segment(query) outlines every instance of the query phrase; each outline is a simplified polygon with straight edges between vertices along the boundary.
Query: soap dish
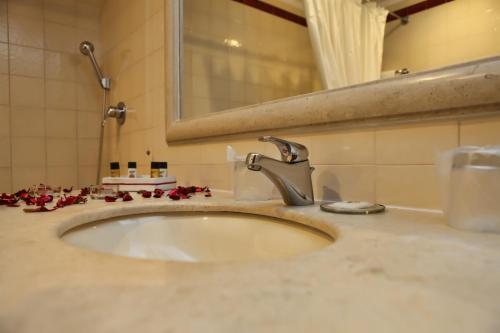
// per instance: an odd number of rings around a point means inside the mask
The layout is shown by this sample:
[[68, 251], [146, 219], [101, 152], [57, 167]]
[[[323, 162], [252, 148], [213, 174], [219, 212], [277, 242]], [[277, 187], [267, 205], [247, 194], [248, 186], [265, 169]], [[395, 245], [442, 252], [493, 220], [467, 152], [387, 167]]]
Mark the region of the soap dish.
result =
[[352, 201], [337, 201], [335, 202], [330, 202], [324, 203], [320, 205], [321, 210], [332, 213], [345, 214], [360, 214], [364, 215], [385, 212], [385, 206], [383, 205], [370, 203], [366, 202]]

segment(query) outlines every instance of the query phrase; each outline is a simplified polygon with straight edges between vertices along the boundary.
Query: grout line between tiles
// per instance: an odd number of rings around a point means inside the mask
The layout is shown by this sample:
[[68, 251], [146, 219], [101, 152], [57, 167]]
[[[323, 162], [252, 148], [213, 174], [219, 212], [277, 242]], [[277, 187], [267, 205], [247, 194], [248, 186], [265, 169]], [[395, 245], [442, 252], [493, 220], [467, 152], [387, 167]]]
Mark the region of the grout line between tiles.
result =
[[14, 191], [14, 179], [13, 174], [14, 176], [13, 165], [13, 142], [12, 138], [13, 136], [12, 129], [13, 117], [12, 113], [11, 96], [12, 93], [11, 88], [10, 65], [10, 38], [9, 15], [9, 3], [10, 2], [6, 1], [6, 5], [7, 35], [7, 70], [9, 95], [8, 99], [9, 115], [9, 143], [10, 165], [10, 192]]
[[378, 202], [378, 196], [377, 177], [378, 172], [377, 163], [377, 130], [375, 127], [372, 131], [373, 135], [373, 158], [374, 158], [373, 162], [375, 166], [374, 176], [373, 183], [373, 190], [374, 196], [373, 200], [374, 202]]
[[43, 50], [42, 54], [43, 72], [43, 87], [44, 91], [43, 98], [43, 106], [44, 126], [44, 130], [45, 152], [45, 183], [48, 183], [48, 167], [49, 163], [48, 158], [48, 149], [47, 126], [47, 107], [46, 103], [47, 97], [47, 83], [45, 63], [45, 54], [46, 42], [45, 9], [45, 0], [42, 5], [43, 14], [42, 27], [42, 40]]

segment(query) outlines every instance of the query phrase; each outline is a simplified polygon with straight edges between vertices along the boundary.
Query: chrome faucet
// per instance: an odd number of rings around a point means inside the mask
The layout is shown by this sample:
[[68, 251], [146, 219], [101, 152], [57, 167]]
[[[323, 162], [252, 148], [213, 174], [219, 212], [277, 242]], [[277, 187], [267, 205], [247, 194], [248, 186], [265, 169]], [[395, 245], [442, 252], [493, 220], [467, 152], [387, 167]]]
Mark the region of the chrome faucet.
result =
[[280, 192], [286, 205], [297, 206], [312, 205], [314, 202], [311, 174], [314, 169], [310, 165], [308, 158], [308, 151], [306, 147], [300, 144], [269, 136], [263, 136], [258, 138], [259, 141], [272, 143], [277, 146], [281, 154], [281, 161], [268, 157], [258, 153], [248, 153], [246, 160], [247, 169], [254, 171], [261, 171], [274, 183]]

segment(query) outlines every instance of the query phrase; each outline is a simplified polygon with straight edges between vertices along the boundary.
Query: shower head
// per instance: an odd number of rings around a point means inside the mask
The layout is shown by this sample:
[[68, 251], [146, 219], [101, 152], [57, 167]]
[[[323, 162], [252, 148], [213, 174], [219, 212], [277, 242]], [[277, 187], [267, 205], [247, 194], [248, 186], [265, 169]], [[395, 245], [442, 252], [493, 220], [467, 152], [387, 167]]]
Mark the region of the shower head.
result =
[[82, 43], [81, 41], [79, 48], [81, 53], [88, 56], [91, 54], [89, 53], [93, 53], [94, 49], [94, 45], [89, 41], [83, 41]]
[[84, 41], [80, 43], [79, 49], [82, 54], [88, 56], [90, 59], [92, 63], [93, 67], [98, 79], [99, 83], [103, 89], [108, 90], [110, 89], [110, 80], [108, 77], [104, 77], [95, 57], [93, 51], [94, 53], [94, 46], [91, 42], [87, 41]]

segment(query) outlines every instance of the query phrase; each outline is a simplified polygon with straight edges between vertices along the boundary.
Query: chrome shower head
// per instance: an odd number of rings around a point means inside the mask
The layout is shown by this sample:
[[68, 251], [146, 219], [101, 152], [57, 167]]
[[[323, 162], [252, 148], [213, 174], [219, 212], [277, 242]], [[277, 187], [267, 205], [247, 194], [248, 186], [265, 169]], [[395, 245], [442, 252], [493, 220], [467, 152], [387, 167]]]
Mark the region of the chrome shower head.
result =
[[79, 48], [81, 53], [85, 55], [89, 56], [91, 52], [94, 52], [94, 45], [89, 41], [83, 41], [82, 43], [81, 41]]
[[94, 45], [89, 41], [84, 41], [80, 43], [79, 48], [80, 52], [84, 55], [88, 56], [90, 59], [92, 63], [95, 72], [98, 79], [99, 83], [103, 89], [108, 90], [110, 89], [110, 80], [108, 77], [104, 77], [95, 57], [93, 51], [94, 53]]

